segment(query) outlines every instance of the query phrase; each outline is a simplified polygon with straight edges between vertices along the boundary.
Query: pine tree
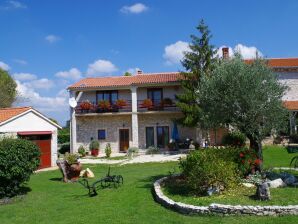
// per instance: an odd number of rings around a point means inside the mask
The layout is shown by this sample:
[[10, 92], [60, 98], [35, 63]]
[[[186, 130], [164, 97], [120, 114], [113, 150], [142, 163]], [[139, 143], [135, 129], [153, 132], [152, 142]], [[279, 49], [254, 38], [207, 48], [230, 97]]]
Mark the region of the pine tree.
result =
[[181, 62], [186, 71], [181, 73], [182, 75], [181, 84], [182, 82], [183, 93], [177, 96], [178, 101], [176, 105], [180, 108], [184, 115], [185, 116], [178, 121], [185, 126], [193, 127], [197, 126], [200, 120], [201, 110], [199, 105], [197, 101], [197, 96], [196, 92], [200, 81], [203, 76], [209, 75], [213, 68], [217, 60], [215, 56], [216, 51], [213, 45], [212, 46], [209, 42], [212, 36], [211, 35], [207, 25], [206, 26], [202, 19], [197, 29], [201, 36], [190, 35], [192, 40], [189, 46], [190, 51], [184, 53], [184, 58]]

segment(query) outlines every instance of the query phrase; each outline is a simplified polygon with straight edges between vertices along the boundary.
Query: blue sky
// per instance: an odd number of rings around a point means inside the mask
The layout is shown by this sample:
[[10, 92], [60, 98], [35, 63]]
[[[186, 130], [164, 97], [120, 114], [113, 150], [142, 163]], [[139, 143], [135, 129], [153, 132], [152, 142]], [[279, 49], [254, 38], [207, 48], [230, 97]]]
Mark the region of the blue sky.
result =
[[190, 34], [197, 34], [195, 28], [202, 17], [208, 25], [213, 35], [212, 43], [217, 47], [229, 46], [233, 52], [236, 48], [246, 58], [254, 57], [256, 51], [266, 57], [298, 57], [298, 13], [298, 1], [292, 0], [262, 0], [239, 1], [161, 0], [142, 1], [116, 0], [112, 1], [88, 0], [0, 0], [0, 18], [1, 24], [0, 47], [0, 67], [9, 71], [17, 81], [21, 97], [16, 105], [32, 105], [47, 115], [56, 119], [63, 125], [69, 116], [66, 87], [80, 78], [88, 76], [122, 75], [126, 71], [133, 71], [138, 67], [145, 72], [154, 72], [175, 71], [183, 69], [179, 62], [183, 51], [187, 50], [187, 44], [190, 40]]

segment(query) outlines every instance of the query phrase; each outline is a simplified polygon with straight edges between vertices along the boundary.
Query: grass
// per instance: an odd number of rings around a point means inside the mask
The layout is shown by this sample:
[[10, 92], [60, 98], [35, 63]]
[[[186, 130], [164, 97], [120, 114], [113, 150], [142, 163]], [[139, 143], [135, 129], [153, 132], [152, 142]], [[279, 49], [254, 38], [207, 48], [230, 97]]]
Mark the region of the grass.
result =
[[[42, 224], [53, 223], [58, 224], [63, 223], [68, 224], [110, 223], [136, 223], [140, 224], [153, 223], [185, 223], [190, 224], [194, 223], [198, 224], [203, 223], [272, 223], [298, 223], [298, 216], [269, 217], [243, 216], [220, 217], [218, 216], [186, 216], [165, 208], [154, 201], [152, 194], [152, 186], [154, 181], [162, 176], [169, 174], [169, 171], [178, 170], [177, 162], [169, 163], [155, 163], [120, 165], [111, 166], [111, 174], [122, 174], [124, 178], [124, 185], [117, 189], [106, 189], [100, 190], [98, 196], [90, 198], [87, 194], [87, 190], [77, 183], [62, 183], [60, 180], [61, 176], [60, 171], [52, 171], [33, 174], [27, 186], [32, 190], [25, 197], [10, 204], [4, 205], [0, 205], [0, 224], [21, 224], [25, 223], [36, 224], [34, 223]], [[95, 174], [97, 178], [104, 176], [108, 170], [108, 165], [84, 165], [83, 169], [89, 167]]]
[[265, 168], [276, 167], [289, 167], [290, 163], [290, 162], [293, 157], [298, 155], [298, 153], [293, 153], [289, 154], [285, 148], [281, 146], [264, 146], [263, 149], [264, 162], [264, 166]]

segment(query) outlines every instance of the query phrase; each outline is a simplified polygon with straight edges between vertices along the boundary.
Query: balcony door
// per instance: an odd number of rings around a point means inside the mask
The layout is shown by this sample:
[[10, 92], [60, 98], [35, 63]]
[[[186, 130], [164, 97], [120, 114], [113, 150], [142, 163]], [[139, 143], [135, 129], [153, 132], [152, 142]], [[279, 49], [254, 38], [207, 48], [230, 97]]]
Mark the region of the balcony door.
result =
[[96, 102], [98, 105], [98, 102], [104, 100], [109, 102], [112, 105], [114, 105], [116, 102], [118, 98], [118, 91], [116, 90], [113, 90], [109, 91], [97, 91], [96, 96], [96, 100], [97, 102]]
[[156, 127], [157, 133], [157, 147], [162, 148], [166, 148], [166, 147], [169, 143], [169, 127], [167, 126], [158, 126]]
[[153, 105], [155, 108], [161, 106], [161, 102], [163, 98], [163, 89], [161, 88], [149, 88], [151, 89], [147, 89], [147, 95], [148, 99], [151, 99], [153, 103]]
[[146, 148], [151, 147], [149, 146], [153, 146], [155, 145], [154, 142], [154, 127], [146, 127]]

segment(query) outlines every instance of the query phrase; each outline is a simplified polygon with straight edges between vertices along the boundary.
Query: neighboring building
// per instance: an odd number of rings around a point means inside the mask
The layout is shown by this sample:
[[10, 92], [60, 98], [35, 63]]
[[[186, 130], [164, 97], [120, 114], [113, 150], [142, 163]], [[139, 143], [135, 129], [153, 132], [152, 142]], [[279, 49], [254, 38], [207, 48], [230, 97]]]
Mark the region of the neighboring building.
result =
[[57, 129], [61, 127], [46, 117], [36, 110], [30, 107], [20, 107], [16, 108], [0, 108], [0, 136], [8, 136], [24, 138], [30, 140], [34, 142], [39, 146], [41, 153], [41, 163], [39, 168], [44, 168], [54, 166], [56, 165], [57, 155]]
[[[140, 70], [137, 75], [131, 76], [86, 78], [72, 85], [68, 88], [70, 92], [70, 96], [76, 98], [78, 102], [78, 106], [71, 112], [72, 148], [75, 152], [81, 144], [87, 146], [92, 138], [100, 140], [100, 149], [105, 149], [106, 143], [111, 143], [113, 151], [126, 151], [128, 147], [132, 146], [142, 148], [154, 145], [160, 148], [167, 148], [173, 132], [174, 124], [173, 120], [182, 117], [182, 113], [175, 105], [176, 100], [174, 96], [182, 91], [179, 80], [181, 76], [178, 72], [170, 73], [143, 74]], [[200, 141], [200, 134], [196, 128], [189, 128], [178, 126], [179, 136], [181, 140], [192, 139], [196, 141]], [[84, 110], [82, 102], [91, 102], [92, 106], [89, 110]], [[108, 101], [109, 107], [105, 109], [104, 105], [98, 106], [102, 100]], [[121, 102], [125, 102], [120, 107]]]

